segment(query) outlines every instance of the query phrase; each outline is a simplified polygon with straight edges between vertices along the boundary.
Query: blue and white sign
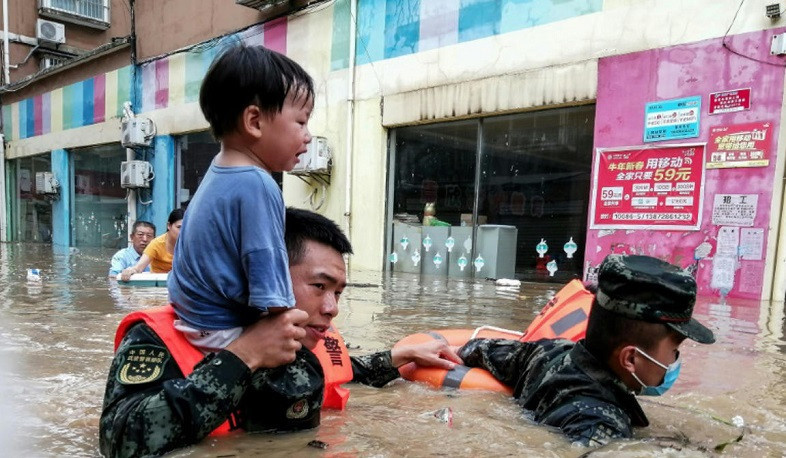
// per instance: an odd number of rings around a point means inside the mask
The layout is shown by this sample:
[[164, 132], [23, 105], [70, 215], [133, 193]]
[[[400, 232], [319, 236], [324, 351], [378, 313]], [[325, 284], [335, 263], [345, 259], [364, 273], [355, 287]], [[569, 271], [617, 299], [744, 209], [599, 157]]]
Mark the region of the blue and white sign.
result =
[[647, 103], [645, 112], [644, 142], [652, 142], [677, 139], [694, 138], [699, 136], [699, 126], [701, 107], [701, 96], [683, 98]]

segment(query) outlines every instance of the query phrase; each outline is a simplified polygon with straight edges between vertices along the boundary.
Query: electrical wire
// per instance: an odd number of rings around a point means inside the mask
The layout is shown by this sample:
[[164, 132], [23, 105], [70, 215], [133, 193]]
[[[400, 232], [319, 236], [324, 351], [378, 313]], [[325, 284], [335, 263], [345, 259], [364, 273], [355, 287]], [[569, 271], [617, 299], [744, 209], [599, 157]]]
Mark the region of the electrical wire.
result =
[[199, 53], [207, 51], [219, 45], [227, 39], [233, 40], [247, 40], [263, 34], [265, 29], [260, 26], [260, 30], [249, 34], [242, 34], [253, 28], [286, 16], [300, 16], [321, 10], [336, 2], [334, 0], [325, 0], [312, 3], [286, 12], [279, 15], [270, 17], [237, 30], [223, 34], [206, 41], [185, 47], [166, 53], [149, 58], [138, 62], [139, 65], [147, 64], [177, 54], [193, 52]]
[[736, 11], [734, 16], [722, 39], [722, 47], [731, 53], [738, 56], [755, 62], [777, 67], [786, 67], [786, 64], [775, 62], [769, 61], [746, 55], [732, 48], [731, 47], [727, 40], [728, 35], [737, 18], [740, 11], [745, 1], [746, 0], [741, 0]]

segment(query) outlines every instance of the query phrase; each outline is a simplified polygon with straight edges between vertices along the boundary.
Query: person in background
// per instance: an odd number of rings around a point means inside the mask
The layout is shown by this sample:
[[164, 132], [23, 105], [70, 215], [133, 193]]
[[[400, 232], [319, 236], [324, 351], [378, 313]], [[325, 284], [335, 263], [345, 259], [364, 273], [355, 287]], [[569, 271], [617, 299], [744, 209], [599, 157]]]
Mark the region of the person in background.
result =
[[176, 243], [180, 233], [184, 212], [182, 209], [175, 209], [169, 214], [167, 225], [167, 231], [154, 239], [148, 244], [143, 253], [135, 265], [122, 270], [121, 275], [121, 280], [128, 281], [133, 274], [144, 272], [149, 265], [151, 273], [168, 273], [172, 268], [172, 261]]
[[[118, 251], [113, 255], [108, 275], [114, 278], [125, 269], [136, 265], [149, 243], [155, 236], [155, 225], [149, 222], [138, 220], [133, 224], [131, 233], [129, 238], [132, 245]], [[150, 271], [147, 266], [144, 271]]]
[[528, 342], [482, 339], [471, 340], [457, 352], [467, 366], [484, 368], [502, 382], [511, 387], [517, 403], [530, 412], [534, 421], [559, 428], [574, 442], [586, 446], [603, 445], [612, 439], [633, 437], [633, 427], [646, 427], [649, 423], [635, 395], [659, 396], [668, 390], [677, 379], [681, 365], [679, 347], [686, 338], [705, 344], [714, 343], [714, 333], [692, 317], [696, 294], [696, 280], [681, 268], [649, 256], [611, 254], [600, 264], [596, 296], [590, 311], [585, 339], [576, 343], [562, 339]]

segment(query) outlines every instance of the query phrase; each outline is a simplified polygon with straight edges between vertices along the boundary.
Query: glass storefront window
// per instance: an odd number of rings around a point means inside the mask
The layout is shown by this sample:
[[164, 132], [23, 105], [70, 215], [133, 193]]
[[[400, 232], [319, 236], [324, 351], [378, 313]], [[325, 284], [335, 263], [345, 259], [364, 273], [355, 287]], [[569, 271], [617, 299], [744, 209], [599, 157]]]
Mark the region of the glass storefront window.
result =
[[[580, 106], [489, 118], [483, 121], [479, 214], [485, 217], [489, 224], [511, 225], [517, 227], [516, 272], [518, 278], [528, 280], [554, 280], [563, 282], [582, 274], [589, 197], [594, 118], [594, 106]], [[579, 246], [569, 259], [563, 246], [571, 240]], [[536, 249], [542, 238], [548, 248], [541, 258]], [[553, 260], [557, 269], [552, 277], [548, 269], [548, 263]]]
[[15, 241], [32, 242], [44, 242], [48, 243], [52, 241], [52, 204], [50, 200], [37, 192], [35, 178], [37, 172], [51, 172], [51, 159], [49, 155], [40, 155], [9, 161], [8, 174], [10, 195], [12, 196], [10, 210], [11, 235]]
[[117, 144], [72, 150], [73, 189], [71, 231], [72, 229], [72, 244], [77, 247], [86, 246], [113, 248], [122, 248], [128, 246], [127, 227], [127, 209], [126, 190], [120, 187], [120, 163], [126, 159], [126, 150]]
[[[425, 204], [433, 202], [437, 225], [456, 227], [471, 225], [475, 220], [484, 232], [477, 235], [479, 242], [492, 246], [494, 259], [482, 259], [478, 276], [490, 271], [488, 264], [507, 258], [510, 267], [515, 252], [515, 275], [518, 279], [562, 282], [582, 275], [589, 197], [595, 105], [588, 105], [490, 117], [476, 120], [397, 128], [394, 132], [391, 172], [392, 202], [388, 261], [395, 264], [405, 255], [408, 271], [439, 272], [439, 261], [429, 252], [428, 262], [435, 262], [436, 268], [428, 264], [419, 269], [407, 242], [411, 237], [405, 234], [409, 227], [428, 244], [435, 243], [440, 234], [431, 229], [422, 229]], [[478, 252], [472, 249], [473, 259], [469, 259], [470, 250], [465, 250], [460, 271], [475, 270]], [[461, 236], [448, 242], [458, 247], [461, 240], [468, 240], [464, 231], [450, 229]], [[548, 247], [541, 258], [537, 250], [542, 238]], [[477, 213], [473, 212], [477, 193]], [[451, 270], [451, 274], [466, 275]]]
[[477, 121], [463, 121], [450, 123], [403, 128], [396, 130], [396, 157], [394, 183], [393, 220], [407, 223], [422, 223], [424, 210], [427, 203], [433, 203], [436, 218], [452, 225], [461, 225], [462, 215], [471, 215], [473, 210], [476, 154], [478, 125]]
[[[220, 151], [220, 145], [209, 132], [198, 132], [179, 136], [178, 141], [178, 178], [179, 200], [175, 205], [185, 209], [193, 196], [202, 179], [207, 171], [214, 157]], [[281, 188], [282, 184], [282, 173], [274, 173], [273, 176]]]

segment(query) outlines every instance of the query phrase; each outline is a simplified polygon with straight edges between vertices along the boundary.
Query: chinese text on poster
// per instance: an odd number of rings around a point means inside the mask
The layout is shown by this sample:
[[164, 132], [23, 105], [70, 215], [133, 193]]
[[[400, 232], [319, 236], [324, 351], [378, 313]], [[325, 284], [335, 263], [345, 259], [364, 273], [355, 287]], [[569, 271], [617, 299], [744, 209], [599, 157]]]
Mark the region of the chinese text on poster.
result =
[[701, 215], [703, 188], [704, 144], [668, 145], [649, 148], [638, 147], [621, 149], [598, 149], [595, 164], [591, 221], [591, 228], [658, 229], [697, 229], [701, 222]]
[[765, 167], [769, 165], [769, 153], [773, 134], [770, 122], [758, 122], [729, 126], [721, 126], [712, 128], [710, 132], [710, 141], [708, 147], [708, 159], [706, 169], [749, 167]]

